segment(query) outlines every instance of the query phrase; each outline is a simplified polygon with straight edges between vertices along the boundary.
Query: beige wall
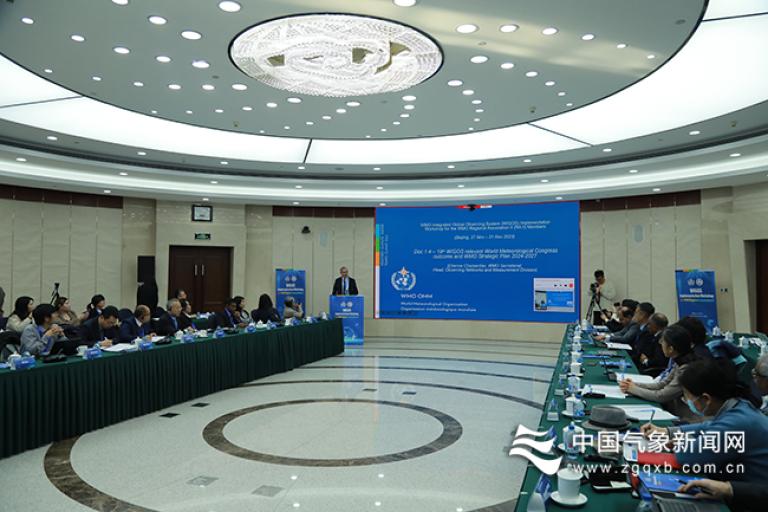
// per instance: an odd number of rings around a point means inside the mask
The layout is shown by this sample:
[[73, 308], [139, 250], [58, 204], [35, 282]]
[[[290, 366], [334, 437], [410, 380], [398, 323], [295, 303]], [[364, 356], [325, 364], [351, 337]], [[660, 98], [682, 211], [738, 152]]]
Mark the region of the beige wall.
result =
[[54, 282], [61, 282], [60, 292], [71, 299], [73, 309], [82, 311], [94, 293], [103, 293], [109, 301], [117, 301], [121, 299], [122, 237], [122, 210], [115, 209], [8, 200], [0, 201], [0, 230], [4, 235], [0, 250], [0, 284], [6, 291], [5, 312], [10, 313], [16, 296], [27, 295], [33, 297], [37, 303], [49, 301]]
[[122, 270], [122, 297], [120, 305], [130, 307], [135, 306], [136, 296], [138, 271], [137, 266], [137, 256], [155, 256], [155, 224], [156, 206], [154, 200], [125, 198], [123, 205]]

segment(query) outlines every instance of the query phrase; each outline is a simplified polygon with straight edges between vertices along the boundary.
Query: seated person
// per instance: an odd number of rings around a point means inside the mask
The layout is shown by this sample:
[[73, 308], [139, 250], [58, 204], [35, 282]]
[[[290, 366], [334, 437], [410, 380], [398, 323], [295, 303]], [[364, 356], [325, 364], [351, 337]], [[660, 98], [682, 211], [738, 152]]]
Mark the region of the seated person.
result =
[[194, 329], [195, 327], [193, 321], [195, 317], [192, 311], [192, 307], [190, 302], [186, 299], [180, 299], [181, 312], [177, 318], [178, 322], [179, 329], [183, 330]]
[[247, 306], [245, 297], [239, 296], [235, 296], [234, 299], [235, 300], [237, 317], [241, 323], [247, 324], [251, 323], [252, 319], [246, 308]]
[[255, 322], [259, 322], [266, 323], [270, 321], [277, 323], [280, 322], [280, 317], [278, 312], [274, 307], [272, 300], [268, 294], [262, 294], [259, 298], [258, 309], [253, 310], [251, 313], [252, 320]]
[[91, 346], [98, 343], [101, 347], [107, 347], [112, 345], [113, 341], [117, 342], [119, 338], [119, 333], [117, 328], [118, 320], [118, 309], [113, 306], [105, 306], [100, 315], [81, 324], [79, 331], [81, 343]]
[[213, 323], [212, 328], [241, 328], [246, 326], [247, 324], [241, 322], [237, 314], [236, 300], [232, 298], [225, 300], [223, 312], [216, 312], [213, 318]]
[[71, 309], [70, 300], [66, 297], [61, 296], [56, 299], [54, 306], [56, 311], [53, 314], [53, 323], [63, 327], [64, 326], [70, 326], [77, 327], [80, 323], [80, 318]]
[[[690, 436], [690, 441], [682, 442], [675, 454], [677, 461], [682, 465], [714, 465], [715, 475], [722, 477], [726, 476], [731, 480], [764, 486], [768, 478], [768, 419], [746, 398], [749, 393], [748, 387], [739, 382], [733, 364], [726, 360], [718, 361], [708, 358], [695, 361], [687, 365], [681, 372], [679, 379], [686, 405], [698, 418], [711, 417], [710, 421], [664, 428], [648, 423], [642, 426], [641, 431], [647, 436], [655, 432], [674, 440], [676, 435]], [[743, 436], [741, 446], [726, 448], [726, 434]], [[716, 450], [702, 446], [715, 433], [721, 441], [721, 449]], [[733, 468], [742, 463], [745, 471], [727, 471], [728, 466]]]
[[694, 495], [695, 499], [714, 500], [723, 500], [731, 510], [739, 511], [760, 510], [768, 500], [768, 487], [762, 484], [749, 483], [737, 481], [731, 482], [708, 479], [690, 480], [677, 491], [681, 493], [687, 493], [697, 488], [704, 490]]
[[674, 359], [675, 364], [672, 369], [662, 380], [650, 383], [637, 383], [628, 378], [619, 383], [620, 389], [625, 393], [647, 400], [660, 403], [666, 410], [679, 417], [686, 420], [693, 420], [697, 418], [680, 399], [683, 393], [679, 380], [681, 369], [697, 358], [692, 352], [690, 334], [682, 327], [675, 324], [664, 329], [661, 339], [661, 346], [665, 357]]
[[148, 322], [151, 318], [150, 309], [144, 305], [138, 305], [132, 316], [126, 319], [120, 323], [119, 332], [119, 341], [122, 343], [131, 343], [137, 338], [142, 338], [150, 334], [151, 329]]
[[636, 337], [639, 328], [633, 321], [635, 311], [625, 306], [622, 306], [619, 311], [619, 320], [623, 327], [619, 330], [608, 335], [602, 334], [597, 334], [594, 338], [599, 341], [605, 341], [610, 335], [610, 342], [625, 343], [625, 341], [619, 341], [630, 335], [628, 334], [631, 330], [633, 337]]
[[620, 314], [621, 304], [617, 302], [613, 304], [613, 310], [609, 310], [607, 309], [602, 312], [602, 316], [604, 324], [608, 329], [612, 333], [617, 332], [624, 327], [620, 320]]
[[21, 352], [30, 354], [34, 356], [46, 356], [50, 354], [63, 353], [70, 355], [76, 353], [76, 349], [69, 341], [64, 335], [62, 328], [52, 322], [52, 316], [54, 312], [54, 306], [47, 304], [41, 304], [34, 309], [32, 314], [34, 323], [26, 326], [21, 336]]
[[[768, 396], [768, 354], [767, 354], [760, 357], [752, 370], [754, 392], [753, 394], [764, 397]], [[766, 415], [768, 415], [768, 404], [766, 404], [764, 399], [761, 411]]]
[[285, 304], [283, 315], [285, 320], [286, 319], [294, 318], [301, 319], [304, 314], [301, 307], [301, 304], [297, 302], [291, 297], [287, 297], [284, 302], [284, 306]]
[[90, 320], [100, 315], [103, 310], [106, 306], [106, 301], [104, 296], [100, 294], [95, 294], [92, 298], [90, 303], [86, 305], [86, 310], [80, 317], [82, 321]]
[[157, 328], [157, 334], [163, 336], [174, 336], [177, 331], [182, 330], [179, 318], [182, 308], [180, 300], [175, 298], [169, 300], [167, 303], [167, 312], [159, 318]]
[[658, 373], [666, 366], [668, 359], [664, 354], [661, 345], [661, 340], [662, 332], [668, 325], [668, 320], [666, 316], [660, 313], [654, 313], [650, 318], [645, 329], [639, 334], [635, 349], [636, 357], [633, 357], [639, 370], [644, 370], [650, 368], [655, 368], [659, 369]]
[[25, 296], [21, 296], [16, 299], [13, 313], [8, 318], [6, 326], [6, 330], [13, 331], [20, 335], [22, 334], [25, 328], [33, 323], [32, 312], [34, 308], [34, 301], [31, 297]]
[[693, 348], [693, 352], [699, 358], [710, 358], [712, 355], [707, 347], [708, 337], [706, 329], [702, 322], [694, 317], [688, 316], [679, 320], [677, 324], [685, 328], [690, 334], [692, 338]]

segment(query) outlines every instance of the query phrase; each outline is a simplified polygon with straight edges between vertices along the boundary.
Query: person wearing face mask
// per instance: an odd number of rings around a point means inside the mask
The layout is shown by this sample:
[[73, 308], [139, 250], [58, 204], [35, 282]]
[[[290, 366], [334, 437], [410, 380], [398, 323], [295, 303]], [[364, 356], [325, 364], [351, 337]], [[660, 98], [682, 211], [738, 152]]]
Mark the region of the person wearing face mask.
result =
[[765, 397], [768, 397], [768, 354], [767, 354], [760, 357], [752, 371], [753, 387], [756, 392], [755, 395], [763, 397], [763, 404], [761, 408], [762, 413], [768, 416], [768, 403], [766, 403]]
[[[768, 419], [749, 400], [749, 388], [738, 380], [735, 368], [729, 361], [720, 361], [709, 359], [701, 359], [687, 365], [681, 372], [679, 379], [686, 407], [697, 417], [712, 417], [709, 421], [675, 427], [661, 427], [648, 423], [642, 426], [641, 430], [646, 437], [655, 432], [673, 439], [678, 435], [690, 436], [692, 442], [685, 442], [674, 455], [680, 465], [714, 464], [715, 472], [710, 475], [718, 479], [764, 485], [768, 480]], [[743, 446], [735, 447], [725, 445], [726, 433], [743, 433]], [[710, 449], [702, 445], [713, 432], [721, 438], [721, 445], [719, 450]], [[734, 471], [735, 464], [743, 464], [745, 471]]]

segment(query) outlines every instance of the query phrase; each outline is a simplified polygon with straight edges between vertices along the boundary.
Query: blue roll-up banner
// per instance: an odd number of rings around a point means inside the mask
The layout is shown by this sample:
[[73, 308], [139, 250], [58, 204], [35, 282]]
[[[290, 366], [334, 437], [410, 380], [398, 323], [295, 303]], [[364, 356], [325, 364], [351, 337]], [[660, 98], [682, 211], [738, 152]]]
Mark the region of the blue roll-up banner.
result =
[[690, 316], [699, 319], [704, 325], [708, 333], [711, 333], [713, 328], [718, 325], [717, 312], [715, 274], [713, 270], [690, 269], [677, 269], [676, 274], [676, 284], [678, 300], [678, 314], [680, 318]]
[[282, 319], [284, 308], [284, 302], [287, 297], [291, 297], [301, 305], [307, 315], [305, 302], [306, 292], [306, 271], [293, 269], [276, 269], [276, 291], [275, 296], [276, 302], [275, 306]]
[[344, 338], [345, 344], [352, 345], [362, 345], [364, 338], [364, 296], [341, 296], [331, 295], [329, 299], [330, 318], [341, 318], [343, 323]]

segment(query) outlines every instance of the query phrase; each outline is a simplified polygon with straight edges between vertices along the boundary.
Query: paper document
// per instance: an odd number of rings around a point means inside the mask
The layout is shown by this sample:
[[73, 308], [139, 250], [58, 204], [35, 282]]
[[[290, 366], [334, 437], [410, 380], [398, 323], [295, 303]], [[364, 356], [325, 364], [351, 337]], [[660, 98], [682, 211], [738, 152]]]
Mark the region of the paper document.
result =
[[618, 349], [631, 350], [632, 348], [630, 345], [622, 343], [605, 342], [608, 349]]
[[132, 351], [137, 350], [138, 347], [134, 345], [126, 343], [119, 343], [103, 349], [103, 351], [108, 352], [117, 352]]
[[653, 412], [654, 420], [670, 420], [677, 419], [677, 417], [660, 408], [646, 405], [633, 405], [611, 404], [607, 404], [623, 409], [628, 417], [632, 417], [637, 419], [646, 421], [650, 419]]
[[606, 398], [616, 398], [623, 399], [627, 396], [619, 389], [618, 385], [613, 384], [605, 385], [597, 384], [592, 385], [586, 385], [582, 388], [582, 393], [585, 393], [589, 391], [591, 386], [591, 392], [597, 393], [604, 394]]
[[626, 379], [630, 379], [636, 383], [654, 383], [654, 378], [648, 375], [644, 375], [627, 373], [622, 374], [617, 372], [617, 381]]
[[166, 337], [164, 336], [153, 336], [152, 335], [151, 340], [153, 343], [164, 339]]

